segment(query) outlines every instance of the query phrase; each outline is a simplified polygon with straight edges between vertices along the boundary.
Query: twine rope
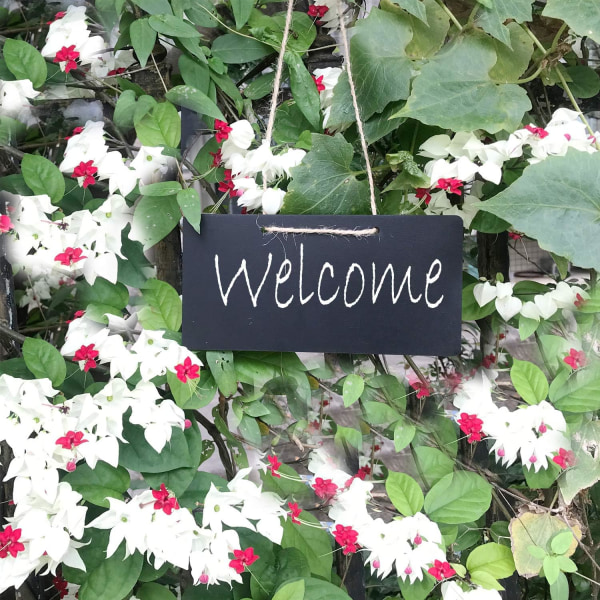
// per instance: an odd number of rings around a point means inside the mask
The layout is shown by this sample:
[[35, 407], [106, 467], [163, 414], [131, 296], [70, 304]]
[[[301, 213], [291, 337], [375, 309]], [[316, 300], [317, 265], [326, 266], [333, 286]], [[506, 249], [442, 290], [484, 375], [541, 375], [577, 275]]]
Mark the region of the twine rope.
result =
[[[368, 147], [360, 114], [354, 81], [352, 74], [350, 53], [343, 13], [342, 1], [338, 0], [337, 9], [340, 20], [340, 31], [346, 59], [346, 67], [358, 131], [361, 142], [361, 146], [365, 161], [370, 194], [371, 211], [373, 215], [377, 214], [375, 189], [373, 175], [368, 154]], [[283, 68], [284, 56], [292, 21], [294, 0], [288, 0], [286, 17], [281, 46], [278, 58], [271, 101], [270, 110], [265, 139], [267, 147], [270, 147], [272, 136]], [[274, 233], [285, 233], [331, 235], [362, 237], [370, 236], [379, 233], [379, 228], [356, 229], [284, 227], [274, 226], [263, 227], [263, 232]], [[267, 187], [266, 181], [263, 181], [263, 189]]]
[[320, 228], [313, 228], [269, 226], [263, 226], [262, 231], [269, 233], [278, 233], [309, 234], [334, 235], [342, 236], [363, 237], [371, 236], [379, 233], [379, 227], [360, 229]]

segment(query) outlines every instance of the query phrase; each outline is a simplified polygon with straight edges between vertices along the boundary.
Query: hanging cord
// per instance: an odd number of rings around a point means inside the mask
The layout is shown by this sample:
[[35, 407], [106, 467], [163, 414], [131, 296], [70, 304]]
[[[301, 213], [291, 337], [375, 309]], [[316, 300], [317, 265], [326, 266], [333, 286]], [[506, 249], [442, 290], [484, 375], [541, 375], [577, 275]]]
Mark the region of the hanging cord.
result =
[[[294, 0], [288, 0], [287, 11], [280, 52], [278, 57], [271, 102], [270, 111], [265, 138], [266, 146], [270, 147], [271, 143], [277, 105], [277, 101], [279, 93], [283, 68], [284, 56], [290, 31], [293, 14], [293, 8]], [[266, 182], [263, 184], [266, 189]]]
[[371, 211], [373, 215], [377, 214], [375, 189], [373, 175], [368, 154], [368, 148], [365, 136], [356, 94], [355, 86], [352, 73], [350, 51], [348, 41], [341, 0], [337, 0], [337, 7], [338, 13], [340, 20], [340, 30], [346, 61], [346, 68], [352, 99], [358, 131], [365, 160], [370, 193]]

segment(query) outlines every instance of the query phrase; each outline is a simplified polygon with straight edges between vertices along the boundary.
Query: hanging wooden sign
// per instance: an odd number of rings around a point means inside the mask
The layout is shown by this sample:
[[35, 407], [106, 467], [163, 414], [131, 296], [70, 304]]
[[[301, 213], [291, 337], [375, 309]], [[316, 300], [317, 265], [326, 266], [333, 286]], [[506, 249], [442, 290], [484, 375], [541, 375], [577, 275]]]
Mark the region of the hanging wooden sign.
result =
[[462, 220], [457, 216], [399, 216], [203, 215], [200, 236], [188, 225], [184, 231], [183, 282], [183, 344], [193, 350], [246, 350], [433, 355], [453, 355], [460, 351], [461, 334]]

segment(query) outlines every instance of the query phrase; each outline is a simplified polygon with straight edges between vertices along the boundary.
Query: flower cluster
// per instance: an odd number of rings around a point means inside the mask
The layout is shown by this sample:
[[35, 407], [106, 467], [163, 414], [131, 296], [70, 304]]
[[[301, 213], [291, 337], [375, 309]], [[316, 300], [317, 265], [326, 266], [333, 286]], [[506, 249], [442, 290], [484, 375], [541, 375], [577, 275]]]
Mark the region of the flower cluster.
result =
[[353, 477], [338, 467], [333, 458], [322, 449], [312, 451], [308, 467], [314, 475], [312, 486], [316, 494], [329, 506], [328, 513], [333, 522], [331, 529], [344, 554], [354, 553], [360, 548], [364, 551], [365, 561], [378, 576], [384, 578], [395, 568], [397, 576], [412, 583], [423, 579], [423, 575], [439, 563], [444, 565], [445, 578], [452, 575], [442, 546], [442, 536], [438, 526], [421, 513], [388, 522], [380, 518], [375, 519], [368, 513], [367, 506], [373, 484], [358, 477]]
[[132, 50], [120, 50], [114, 53], [102, 37], [92, 35], [87, 23], [86, 7], [70, 5], [66, 11], [57, 13], [54, 21], [50, 23], [45, 44], [41, 51], [42, 56], [50, 58], [66, 73], [84, 66], [89, 68], [89, 74], [97, 78], [103, 78], [123, 73], [134, 61]]
[[495, 307], [500, 316], [507, 321], [520, 313], [524, 317], [534, 320], [549, 319], [560, 309], [575, 310], [580, 306], [582, 302], [589, 298], [589, 294], [579, 287], [570, 285], [563, 281], [557, 283], [555, 288], [543, 294], [536, 294], [532, 301], [523, 302], [513, 295], [514, 283], [497, 282], [493, 284], [486, 282], [475, 285], [473, 292], [476, 302], [482, 307], [495, 300]]
[[572, 464], [573, 458], [570, 448], [570, 442], [565, 435], [567, 427], [563, 414], [546, 401], [533, 405], [521, 407], [511, 412], [507, 407], [499, 407], [494, 403], [491, 393], [492, 385], [484, 371], [480, 369], [473, 378], [463, 383], [454, 400], [454, 405], [458, 409], [457, 422], [464, 433], [468, 434], [468, 441], [472, 443], [479, 441], [485, 436], [490, 439], [490, 450], [497, 461], [509, 467], [519, 459], [526, 468], [533, 468], [537, 472], [541, 469], [547, 469], [550, 461], [564, 468]]
[[[279, 154], [273, 154], [271, 147], [264, 140], [257, 149], [250, 149], [255, 137], [251, 124], [246, 120], [237, 121], [230, 125], [216, 119], [215, 124], [217, 142], [222, 143], [219, 153], [215, 153], [215, 158], [225, 166], [225, 181], [220, 184], [219, 190], [238, 197], [238, 205], [248, 210], [262, 209], [265, 214], [275, 214], [280, 210], [285, 192], [277, 187], [264, 187], [264, 184], [273, 184], [285, 176], [289, 177], [291, 168], [298, 165], [306, 153], [302, 150], [290, 148]], [[259, 174], [262, 181], [256, 181]]]
[[[446, 134], [434, 135], [420, 146], [419, 155], [431, 159], [425, 166], [425, 173], [430, 182], [429, 188], [421, 188], [408, 196], [412, 203], [419, 204], [424, 200], [424, 211], [428, 214], [454, 214], [463, 218], [464, 226], [468, 228], [477, 211], [482, 193], [481, 181], [474, 181], [477, 174], [481, 180], [499, 184], [502, 179], [502, 166], [509, 160], [522, 157], [531, 165], [551, 156], [563, 156], [570, 148], [589, 153], [597, 152], [596, 137], [589, 135], [577, 112], [564, 108], [559, 108], [545, 128], [529, 125], [510, 134], [508, 139], [485, 144], [473, 132], [457, 132], [452, 138]], [[461, 203], [453, 201], [449, 194], [463, 195]], [[461, 188], [468, 188], [469, 192], [463, 194]]]

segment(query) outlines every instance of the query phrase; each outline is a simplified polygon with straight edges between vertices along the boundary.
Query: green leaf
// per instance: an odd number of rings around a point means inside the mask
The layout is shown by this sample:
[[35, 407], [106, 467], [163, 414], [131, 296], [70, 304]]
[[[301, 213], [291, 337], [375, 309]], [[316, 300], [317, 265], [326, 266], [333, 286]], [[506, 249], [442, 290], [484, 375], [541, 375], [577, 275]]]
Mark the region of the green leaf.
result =
[[204, 115], [225, 121], [225, 118], [220, 110], [214, 102], [205, 94], [199, 90], [187, 85], [181, 85], [173, 88], [166, 93], [166, 98], [170, 101], [183, 107], [192, 110], [201, 115]]
[[399, 578], [398, 582], [401, 593], [404, 600], [425, 600], [429, 595], [433, 589], [437, 581], [429, 574], [425, 574], [422, 580], [416, 580], [412, 583], [408, 578], [404, 579]]
[[419, 473], [427, 480], [423, 482], [426, 488], [434, 485], [446, 476], [452, 473], [454, 468], [454, 460], [436, 448], [425, 446], [414, 447], [414, 457], [417, 464]]
[[569, 584], [567, 579], [563, 572], [559, 572], [555, 582], [550, 585], [550, 592], [551, 600], [568, 600], [569, 596]]
[[332, 560], [332, 550], [331, 539], [328, 533], [321, 528], [319, 522], [311, 513], [304, 511], [301, 519], [310, 525], [297, 525], [287, 518], [283, 524], [284, 533], [281, 544], [282, 548], [297, 548], [307, 560], [312, 573], [328, 582], [331, 578]]
[[64, 359], [58, 350], [48, 342], [38, 338], [27, 337], [24, 342], [22, 348], [23, 355], [27, 368], [38, 378], [47, 378], [51, 380], [53, 387], [57, 387], [61, 385], [65, 379], [66, 375], [66, 364]]
[[596, 0], [571, 0], [566, 3], [562, 0], [548, 0], [542, 13], [544, 17], [549, 17], [562, 20], [576, 33], [581, 36], [587, 36], [591, 38], [596, 42], [600, 43], [600, 6]]
[[595, 411], [600, 409], [600, 375], [597, 367], [576, 372], [560, 387], [551, 396], [552, 402], [556, 408], [562, 411], [577, 412], [582, 412]]
[[587, 66], [579, 65], [567, 67], [566, 71], [570, 79], [568, 86], [575, 97], [580, 98], [591, 98], [597, 95], [600, 91], [600, 77], [595, 70]]
[[273, 49], [269, 46], [258, 41], [259, 40], [252, 39], [235, 34], [224, 34], [216, 38], [212, 45], [212, 54], [227, 64], [241, 64], [260, 59], [273, 53]]
[[236, 29], [239, 30], [246, 24], [249, 18], [255, 3], [254, 0], [231, 0], [231, 4], [235, 19], [236, 25]]
[[538, 404], [547, 398], [549, 388], [547, 380], [541, 369], [536, 365], [530, 362], [514, 359], [510, 372], [511, 380], [516, 390], [523, 399], [529, 404]]
[[573, 573], [577, 571], [577, 565], [570, 559], [565, 556], [558, 556], [558, 561], [559, 567], [561, 571], [566, 572]]
[[284, 102], [277, 108], [273, 136], [274, 140], [280, 144], [296, 144], [303, 132], [307, 132], [309, 136], [312, 126], [300, 110], [297, 104], [294, 100], [289, 100]]
[[[575, 465], [562, 473], [558, 480], [558, 483], [563, 499], [568, 506], [579, 492], [592, 486], [600, 479], [600, 459], [594, 458], [586, 452], [580, 449], [575, 449], [576, 460]], [[596, 429], [592, 432], [593, 438], [588, 438], [584, 431], [579, 431], [583, 439], [600, 439], [600, 432]]]
[[174, 105], [167, 101], [155, 105], [151, 113], [147, 113], [140, 119], [135, 121], [135, 127], [138, 138], [143, 145], [154, 146], [161, 146], [178, 147], [181, 134], [181, 123], [177, 110]]
[[149, 486], [154, 489], [159, 489], [163, 482], [166, 488], [175, 494], [176, 497], [178, 498], [186, 492], [192, 483], [198, 471], [196, 467], [183, 467], [159, 473], [142, 473], [144, 479]]
[[285, 52], [285, 60], [289, 73], [291, 90], [296, 104], [302, 113], [309, 122], [314, 130], [319, 130], [320, 126], [320, 106], [319, 93], [315, 84], [310, 74], [306, 68], [301, 58], [297, 53], [291, 52]]
[[174, 38], [199, 38], [200, 34], [192, 24], [172, 15], [166, 14], [162, 14], [160, 15], [154, 15], [150, 16], [148, 21], [151, 28], [155, 30], [158, 33]]
[[167, 370], [167, 381], [170, 390], [177, 405], [182, 408], [189, 408], [188, 403], [195, 393], [199, 382], [199, 378], [192, 379], [188, 378], [185, 384], [178, 379], [175, 373]]
[[286, 584], [279, 588], [273, 597], [273, 600], [304, 600], [305, 588], [305, 583], [303, 579], [302, 579]]
[[560, 570], [557, 558], [553, 556], [544, 556], [543, 563], [544, 575], [550, 585], [554, 584], [558, 578]]
[[394, 423], [401, 418], [400, 414], [395, 409], [380, 401], [363, 401], [362, 406], [363, 414], [366, 422], [371, 425], [381, 425]]
[[532, 17], [532, 9], [531, 7], [533, 0], [495, 0], [488, 6], [482, 7], [481, 6], [474, 23], [485, 31], [508, 46], [511, 46], [511, 38], [509, 29], [504, 24], [507, 19], [512, 19], [518, 23], [522, 23], [526, 21], [531, 21]]
[[525, 89], [513, 84], [496, 84], [488, 74], [498, 59], [492, 43], [476, 35], [464, 35], [457, 38], [443, 53], [439, 53], [425, 65], [413, 83], [411, 94], [404, 108], [395, 115], [399, 117], [409, 117], [430, 125], [435, 125], [456, 131], [470, 131], [481, 128], [492, 134], [502, 130], [512, 131], [518, 127], [525, 112], [531, 108]]
[[502, 83], [508, 83], [516, 81], [526, 71], [532, 56], [534, 47], [533, 42], [525, 30], [515, 22], [509, 22], [504, 27], [508, 29], [510, 36], [510, 44], [508, 45], [495, 39], [491, 40], [497, 55], [497, 62], [490, 71], [490, 76], [495, 82]]
[[167, 283], [156, 279], [149, 279], [142, 290], [142, 296], [146, 305], [138, 314], [140, 321], [145, 329], [168, 329], [172, 331], [178, 331], [181, 326], [182, 318], [182, 302], [176, 290]]
[[411, 516], [420, 511], [423, 506], [424, 500], [423, 492], [415, 480], [411, 477], [404, 473], [389, 471], [385, 486], [388, 495], [393, 505], [402, 515]]
[[180, 505], [192, 510], [198, 507], [204, 500], [212, 484], [221, 491], [226, 490], [227, 481], [220, 476], [207, 472], [201, 471], [196, 473], [192, 482], [185, 491], [178, 499]]
[[170, 5], [169, 0], [134, 0], [134, 3], [145, 11], [150, 14], [172, 14], [171, 6]]
[[[481, 204], [480, 209], [489, 212], [510, 222], [514, 228], [537, 240], [542, 248], [564, 257], [579, 267], [600, 269], [600, 153], [590, 154], [570, 149], [565, 156], [550, 157], [525, 169], [522, 176], [506, 190]], [[567, 211], [564, 204], [564, 197], [571, 198]]]
[[187, 188], [178, 192], [176, 198], [180, 209], [186, 219], [197, 233], [200, 233], [200, 226], [202, 211], [201, 201], [200, 196], [197, 190], [193, 188]]
[[345, 446], [347, 445], [355, 448], [359, 450], [362, 448], [363, 440], [361, 432], [352, 427], [344, 427], [338, 424], [334, 438], [335, 443], [339, 446]]
[[107, 305], [120, 310], [126, 307], [129, 302], [129, 293], [125, 285], [118, 283], [114, 284], [101, 277], [97, 277], [93, 285], [88, 284], [85, 280], [77, 283], [77, 289], [76, 298], [78, 303], [85, 306], [90, 303]]
[[63, 197], [65, 192], [65, 181], [63, 175], [55, 164], [42, 156], [30, 154], [25, 154], [21, 163], [21, 171], [26, 185], [37, 195], [45, 194], [49, 196], [53, 204], [57, 204]]
[[176, 194], [182, 189], [180, 183], [176, 181], [163, 181], [165, 182], [153, 183], [148, 185], [140, 184], [140, 193], [144, 195], [161, 197], [164, 196], [168, 196]]
[[192, 468], [198, 466], [199, 462], [198, 457], [190, 455], [191, 446], [196, 444], [194, 437], [198, 435], [196, 430], [191, 428], [183, 432], [178, 428], [172, 428], [171, 439], [164, 447], [160, 453], [156, 452], [153, 447], [149, 445], [144, 436], [144, 427], [130, 424], [125, 422], [123, 432], [124, 438], [130, 443], [120, 443], [119, 463], [126, 468], [139, 472], [160, 473], [184, 467]]
[[136, 590], [135, 595], [139, 600], [175, 600], [175, 596], [166, 586], [155, 583], [146, 583]]
[[474, 473], [463, 471], [459, 471], [445, 476], [436, 483], [426, 495], [424, 507], [426, 512], [432, 520], [450, 524], [459, 524], [476, 520], [487, 511], [491, 503], [491, 485], [480, 476]]
[[466, 566], [472, 576], [477, 574], [484, 573], [496, 579], [501, 579], [510, 577], [515, 570], [515, 566], [510, 547], [491, 542], [477, 547], [469, 554], [466, 564]]
[[[358, 20], [350, 43], [352, 71], [355, 83], [358, 102], [361, 109], [361, 117], [365, 120], [375, 113], [381, 112], [389, 102], [408, 98], [412, 72], [412, 62], [406, 54], [406, 47], [412, 38], [412, 29], [405, 19], [379, 9], [373, 8], [366, 19]], [[380, 43], [383, 39], [387, 40], [385, 44]]]
[[549, 554], [544, 549], [539, 546], [534, 545], [530, 545], [527, 549], [530, 554], [536, 558], [543, 561], [543, 559]]
[[210, 351], [206, 353], [206, 362], [221, 392], [226, 396], [230, 396], [236, 393], [238, 380], [234, 364], [233, 352], [216, 352]]
[[359, 399], [364, 390], [365, 384], [363, 378], [354, 374], [350, 374], [345, 378], [343, 386], [343, 400], [345, 408], [350, 406]]
[[179, 205], [175, 196], [160, 197], [148, 196], [143, 196], [135, 208], [132, 225], [132, 238], [141, 242], [145, 251], [168, 235], [177, 225], [180, 219]]
[[394, 428], [394, 446], [396, 452], [400, 452], [410, 444], [414, 438], [416, 433], [416, 427], [413, 425], [402, 420], [397, 423]]
[[5, 42], [3, 48], [3, 56], [7, 66], [17, 80], [30, 79], [34, 88], [40, 88], [45, 82], [47, 75], [47, 67], [46, 62], [38, 50], [30, 44], [24, 41], [8, 38]]
[[123, 495], [130, 486], [130, 476], [126, 469], [120, 466], [116, 468], [100, 460], [93, 469], [86, 463], [78, 465], [76, 470], [65, 475], [63, 480], [69, 483], [74, 490], [82, 495], [85, 501], [103, 507], [109, 508], [108, 498], [123, 499]]
[[521, 315], [519, 317], [519, 334], [521, 341], [525, 340], [533, 334], [537, 330], [540, 325], [540, 322], [534, 319], [530, 319]]
[[121, 600], [127, 596], [135, 584], [141, 571], [144, 560], [143, 555], [137, 552], [125, 558], [125, 543], [123, 542], [112, 556], [101, 561], [95, 569], [88, 573], [85, 581], [77, 593], [80, 600]]
[[258, 100], [270, 94], [273, 88], [275, 73], [271, 72], [260, 76], [253, 80], [243, 91], [245, 97], [251, 100]]
[[424, 19], [398, 8], [398, 3], [391, 0], [381, 0], [380, 8], [397, 16], [411, 28], [413, 35], [412, 39], [405, 49], [407, 56], [412, 59], [422, 59], [434, 55], [443, 45], [450, 26], [449, 18], [445, 12], [435, 0], [423, 0], [422, 6], [426, 8], [426, 18]]
[[561, 555], [566, 553], [570, 548], [572, 544], [574, 538], [572, 533], [569, 529], [558, 533], [552, 538], [551, 543], [551, 549], [553, 553]]
[[533, 467], [529, 468], [522, 464], [522, 469], [528, 486], [532, 489], [547, 489], [551, 487], [556, 480], [561, 470], [559, 466], [550, 460], [546, 469], [539, 469], [539, 471], [535, 471]]
[[150, 26], [148, 18], [134, 20], [130, 26], [129, 31], [130, 39], [141, 68], [145, 68], [148, 59], [153, 50], [157, 37], [156, 31]]
[[288, 187], [281, 212], [286, 214], [370, 214], [369, 189], [366, 181], [358, 181], [350, 165], [353, 157], [353, 147], [339, 134], [332, 136], [312, 134], [312, 149], [304, 158], [300, 165], [292, 169], [293, 178]]
[[421, 0], [395, 0], [394, 3], [407, 12], [412, 15], [416, 17], [424, 23], [427, 24], [427, 17], [426, 4]]

